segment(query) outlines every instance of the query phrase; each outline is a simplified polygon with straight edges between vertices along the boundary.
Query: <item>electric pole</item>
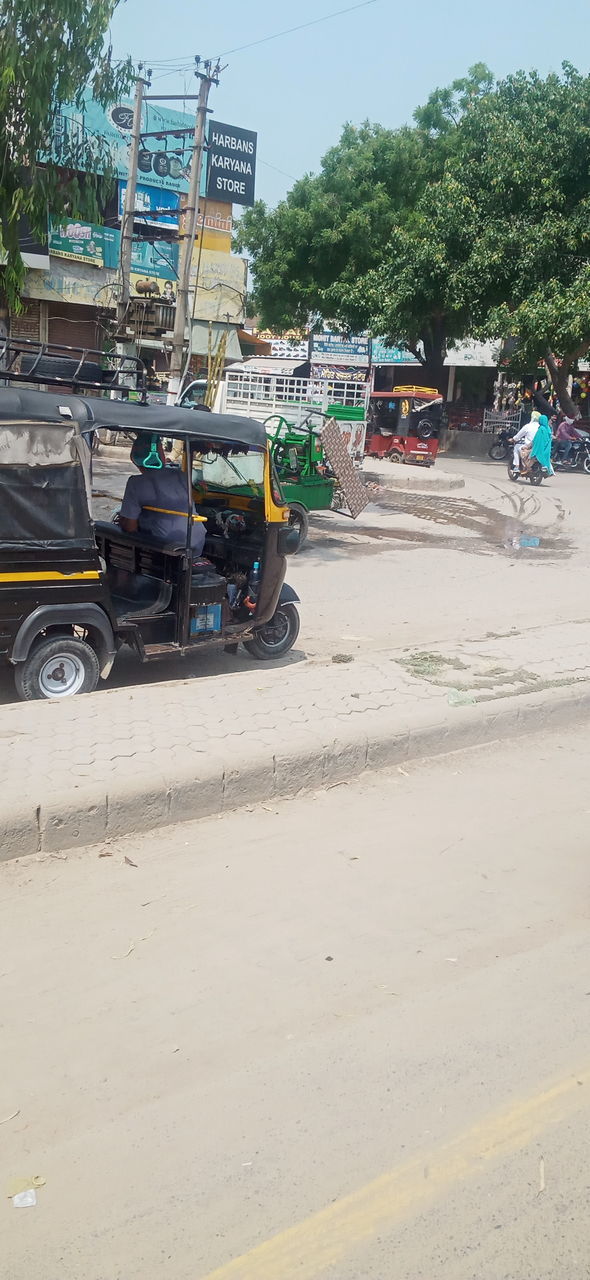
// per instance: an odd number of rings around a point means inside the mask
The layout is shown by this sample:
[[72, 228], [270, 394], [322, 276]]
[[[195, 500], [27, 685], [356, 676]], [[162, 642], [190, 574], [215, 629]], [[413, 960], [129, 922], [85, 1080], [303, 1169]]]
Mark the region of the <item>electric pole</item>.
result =
[[120, 271], [120, 285], [117, 306], [117, 332], [121, 337], [128, 308], [130, 295], [130, 274], [133, 238], [138, 162], [141, 134], [141, 127], [144, 90], [149, 82], [138, 75], [135, 91], [133, 119], [127, 180], [121, 226]]
[[211, 62], [204, 62], [204, 71], [197, 70], [195, 74], [200, 78], [200, 84], [196, 117], [188, 196], [182, 222], [182, 231], [180, 240], [177, 297], [170, 366], [168, 403], [173, 404], [180, 389], [186, 326], [190, 322], [189, 307], [189, 290], [192, 255], [197, 229], [200, 186], [205, 138], [208, 99], [211, 86], [219, 83], [219, 63], [213, 70]]

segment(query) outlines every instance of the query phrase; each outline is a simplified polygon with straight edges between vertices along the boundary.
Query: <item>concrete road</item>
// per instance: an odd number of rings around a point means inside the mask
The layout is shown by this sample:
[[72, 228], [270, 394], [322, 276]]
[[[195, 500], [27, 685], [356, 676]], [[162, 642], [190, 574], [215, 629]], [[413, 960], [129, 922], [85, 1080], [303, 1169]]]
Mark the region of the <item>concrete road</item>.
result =
[[[293, 660], [308, 659], [323, 661], [340, 652], [355, 654], [410, 646], [425, 649], [438, 641], [482, 637], [489, 631], [501, 632], [589, 617], [586, 602], [590, 597], [590, 476], [560, 473], [537, 489], [509, 481], [505, 465], [487, 461], [457, 460], [442, 458], [443, 470], [464, 478], [465, 488], [451, 493], [411, 492], [382, 488], [356, 522], [331, 513], [313, 515], [308, 545], [288, 563], [288, 579], [301, 596], [302, 629]], [[114, 680], [175, 678], [177, 663], [151, 664], [148, 674], [127, 660], [114, 674]], [[97, 460], [95, 486], [117, 494], [123, 483], [120, 464]], [[210, 654], [191, 664], [195, 675], [217, 674], [229, 669], [227, 655]], [[391, 463], [368, 461], [372, 471], [380, 470], [384, 481], [397, 470]], [[521, 538], [540, 538], [538, 547], [520, 547]], [[244, 669], [244, 653], [231, 663], [231, 669]], [[421, 473], [418, 468], [405, 468], [414, 474], [418, 485]]]
[[[164, 835], [0, 866], [1, 934], [0, 1136], [3, 1194], [0, 1203], [3, 1275], [12, 1280], [427, 1280], [576, 1280], [590, 1276], [587, 1143], [590, 1097], [589, 893], [587, 768], [590, 728], [574, 728], [560, 738], [531, 739], [396, 771], [295, 801], [168, 830]], [[42, 1179], [35, 1208], [13, 1208], [11, 1179]]]
[[[322, 663], [343, 652], [352, 656], [408, 648], [427, 650], [436, 642], [484, 638], [488, 632], [501, 633], [589, 618], [590, 589], [590, 478], [583, 474], [559, 474], [538, 489], [508, 481], [505, 465], [444, 458], [444, 470], [465, 477], [465, 488], [451, 493], [391, 491], [384, 486], [356, 523], [333, 512], [312, 516], [310, 540], [300, 554], [288, 561], [287, 579], [301, 596], [301, 633], [295, 650], [283, 660], [283, 665], [308, 660]], [[212, 648], [181, 662], [175, 657], [142, 666], [129, 650], [123, 650], [108, 681], [99, 690], [185, 678], [203, 678], [251, 669], [251, 660], [241, 647], [236, 658]], [[109, 516], [119, 503], [131, 464], [98, 457], [94, 462], [95, 510], [102, 519]], [[16, 701], [12, 671], [0, 668], [0, 704]], [[521, 538], [539, 537], [538, 547], [519, 546]], [[385, 480], [393, 464], [380, 463]]]

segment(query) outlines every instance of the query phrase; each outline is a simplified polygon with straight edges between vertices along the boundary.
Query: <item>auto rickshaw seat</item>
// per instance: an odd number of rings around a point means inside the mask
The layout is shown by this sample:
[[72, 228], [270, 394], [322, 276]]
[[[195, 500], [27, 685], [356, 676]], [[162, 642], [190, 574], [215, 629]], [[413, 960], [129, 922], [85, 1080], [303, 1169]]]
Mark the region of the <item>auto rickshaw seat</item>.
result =
[[144, 533], [139, 532], [133, 533], [126, 532], [118, 525], [108, 522], [97, 520], [95, 526], [97, 532], [110, 541], [155, 551], [171, 556], [180, 557], [186, 548], [176, 543], [164, 543]]
[[[96, 527], [99, 543], [104, 545], [112, 602], [118, 622], [132, 617], [151, 617], [162, 613], [168, 608], [173, 594], [175, 574], [164, 571], [162, 557], [169, 556], [178, 561], [185, 549], [175, 544], [164, 544], [153, 538], [141, 533], [128, 533], [115, 524], [96, 520]], [[128, 564], [122, 563], [116, 549], [128, 548], [130, 558]], [[141, 552], [148, 553], [148, 566], [141, 567]], [[151, 552], [155, 553], [153, 563], [150, 556]]]

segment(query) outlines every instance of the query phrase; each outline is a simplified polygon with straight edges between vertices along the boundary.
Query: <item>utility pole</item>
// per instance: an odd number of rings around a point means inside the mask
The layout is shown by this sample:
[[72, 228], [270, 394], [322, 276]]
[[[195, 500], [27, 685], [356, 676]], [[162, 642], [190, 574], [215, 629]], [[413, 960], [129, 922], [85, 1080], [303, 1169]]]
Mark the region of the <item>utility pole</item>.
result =
[[135, 207], [139, 149], [140, 147], [142, 112], [144, 95], [144, 89], [149, 82], [138, 75], [135, 90], [133, 120], [129, 158], [128, 173], [121, 227], [120, 268], [120, 285], [117, 306], [117, 333], [122, 335], [130, 297], [130, 275]]
[[203, 71], [197, 70], [195, 74], [200, 78], [200, 84], [196, 117], [188, 196], [183, 218], [179, 252], [179, 264], [175, 321], [172, 343], [168, 397], [168, 403], [173, 404], [180, 389], [186, 326], [189, 321], [189, 293], [191, 261], [197, 228], [200, 186], [207, 114], [208, 99], [211, 86], [219, 84], [219, 63], [213, 69], [211, 62], [205, 61]]

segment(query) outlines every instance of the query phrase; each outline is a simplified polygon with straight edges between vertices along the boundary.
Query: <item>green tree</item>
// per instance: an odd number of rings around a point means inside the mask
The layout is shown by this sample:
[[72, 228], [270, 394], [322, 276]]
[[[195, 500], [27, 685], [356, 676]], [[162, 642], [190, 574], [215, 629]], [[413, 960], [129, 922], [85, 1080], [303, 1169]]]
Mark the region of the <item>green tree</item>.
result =
[[368, 328], [373, 334], [385, 337], [390, 343], [410, 350], [424, 367], [432, 386], [443, 386], [444, 362], [450, 346], [473, 330], [473, 282], [471, 262], [478, 231], [477, 208], [459, 181], [448, 173], [439, 182], [430, 185], [420, 198], [410, 219], [394, 227], [381, 264], [356, 282], [338, 316], [341, 323], [352, 322], [354, 328]]
[[243, 220], [242, 241], [253, 254], [256, 300], [266, 322], [281, 327], [316, 315], [347, 328], [363, 327], [417, 353], [427, 366], [430, 380], [439, 383], [447, 347], [465, 336], [516, 337], [519, 367], [533, 370], [545, 361], [564, 407], [573, 410], [566, 385], [577, 360], [590, 349], [588, 290], [590, 267], [590, 80], [565, 63], [560, 74], [517, 73], [495, 86], [488, 68], [478, 65], [448, 88], [436, 90], [415, 114], [415, 128], [393, 132], [366, 125], [358, 132], [348, 127], [338, 147], [325, 157], [320, 175], [302, 180], [274, 212], [259, 207]]
[[347, 124], [338, 144], [323, 158], [321, 174], [302, 177], [274, 211], [260, 201], [243, 215], [237, 230], [237, 247], [252, 254], [255, 304], [265, 324], [280, 330], [307, 324], [311, 315], [331, 315], [341, 295], [351, 288], [357, 278], [377, 264], [397, 218], [425, 184], [424, 156], [415, 130], [394, 131], [366, 123], [358, 128]]
[[437, 345], [472, 333], [484, 338], [515, 337], [517, 370], [533, 372], [544, 361], [556, 387], [562, 407], [574, 412], [567, 381], [578, 359], [590, 349], [590, 80], [565, 64], [560, 75], [515, 74], [472, 101], [455, 130], [442, 179], [429, 187], [417, 204], [416, 215], [407, 228], [395, 228], [383, 263], [356, 286], [357, 317], [396, 340], [414, 345], [417, 333], [423, 341], [428, 362], [437, 375]]
[[115, 64], [104, 40], [117, 0], [52, 0], [51, 5], [39, 0], [4, 0], [0, 16], [0, 117], [2, 121], [0, 200], [0, 231], [5, 258], [4, 285], [9, 304], [18, 306], [24, 270], [19, 249], [19, 224], [24, 217], [37, 238], [46, 237], [48, 209], [76, 216], [92, 216], [95, 210], [96, 182], [79, 183], [74, 171], [78, 157], [63, 155], [59, 164], [72, 169], [69, 175], [59, 174], [54, 165], [43, 165], [38, 158], [50, 149], [55, 115], [60, 103], [80, 103], [84, 90], [89, 88], [100, 103], [106, 105], [127, 89], [134, 73], [130, 63]]
[[520, 73], [505, 80], [465, 118], [461, 130], [460, 185], [477, 210], [477, 233], [468, 265], [473, 317], [482, 336], [515, 337], [518, 365], [533, 370], [544, 360], [557, 389], [562, 407], [574, 411], [566, 385], [578, 359], [590, 349], [590, 77], [580, 75], [570, 64], [564, 64], [561, 75], [540, 76]]
[[254, 282], [254, 303], [265, 325], [281, 330], [317, 319], [337, 320], [345, 327], [353, 326], [363, 310], [356, 285], [384, 262], [395, 231], [406, 228], [419, 201], [428, 186], [442, 176], [448, 156], [452, 153], [456, 123], [476, 98], [490, 89], [491, 73], [480, 64], [445, 91], [437, 91], [416, 116], [416, 126], [392, 130], [366, 122], [358, 128], [346, 124], [340, 140], [323, 158], [320, 174], [302, 177], [274, 211], [260, 202], [244, 214], [237, 230], [237, 248], [251, 253]]

